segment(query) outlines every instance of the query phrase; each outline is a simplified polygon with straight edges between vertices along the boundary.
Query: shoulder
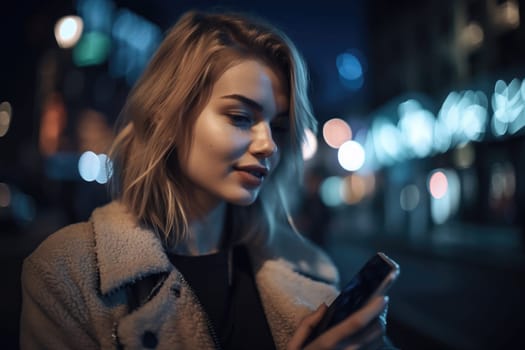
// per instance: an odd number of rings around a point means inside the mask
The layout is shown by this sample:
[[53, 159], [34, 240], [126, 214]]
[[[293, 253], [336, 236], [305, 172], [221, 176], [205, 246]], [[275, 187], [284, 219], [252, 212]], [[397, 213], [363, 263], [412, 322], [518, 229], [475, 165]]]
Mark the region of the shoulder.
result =
[[92, 249], [94, 245], [92, 224], [88, 222], [82, 222], [69, 225], [57, 231], [46, 238], [31, 254], [27, 259], [34, 260], [44, 260], [69, 259], [69, 256]]
[[92, 227], [91, 223], [81, 223], [67, 226], [51, 235], [41, 243], [35, 251], [24, 261], [21, 278], [22, 288], [22, 301], [20, 325], [24, 348], [95, 348], [95, 332], [102, 326], [106, 327], [111, 324], [109, 320], [106, 300], [100, 300], [100, 294], [98, 286], [98, 272], [95, 253]]
[[28, 269], [41, 274], [40, 278], [56, 278], [79, 275], [80, 274], [85, 275], [88, 271], [95, 270], [95, 257], [92, 225], [88, 222], [83, 222], [64, 227], [48, 237], [25, 259], [23, 269], [23, 276], [28, 273]]

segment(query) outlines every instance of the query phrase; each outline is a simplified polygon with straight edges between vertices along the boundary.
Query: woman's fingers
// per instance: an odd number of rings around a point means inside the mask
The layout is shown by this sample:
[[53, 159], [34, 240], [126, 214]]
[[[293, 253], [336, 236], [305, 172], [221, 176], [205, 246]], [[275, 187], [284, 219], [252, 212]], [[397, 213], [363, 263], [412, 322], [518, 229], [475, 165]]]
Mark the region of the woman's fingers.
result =
[[314, 343], [318, 344], [321, 349], [331, 349], [344, 340], [350, 337], [355, 336], [367, 326], [372, 320], [376, 319], [386, 306], [388, 302], [388, 297], [380, 296], [372, 299], [363, 307], [341, 322], [318, 337]]
[[[333, 349], [341, 346], [347, 349], [358, 349], [364, 344], [372, 342], [381, 337], [384, 332], [384, 327], [378, 320], [373, 324], [370, 323], [375, 319], [379, 320], [380, 313], [384, 312], [388, 302], [388, 297], [380, 296], [372, 299], [364, 306], [341, 322], [324, 333], [307, 346], [307, 349]], [[317, 310], [303, 319], [288, 344], [288, 350], [296, 350], [301, 348], [313, 329], [321, 320], [327, 309], [326, 304], [321, 304]], [[373, 326], [377, 322], [377, 327]]]
[[338, 334], [344, 335], [344, 334], [348, 335], [348, 330], [352, 330], [356, 331], [362, 329], [381, 314], [385, 308], [388, 303], [388, 297], [384, 296], [379, 296], [372, 299], [360, 309], [337, 325], [333, 327], [334, 331]]
[[302, 320], [294, 334], [290, 340], [287, 347], [290, 350], [300, 349], [315, 326], [319, 323], [327, 309], [326, 304], [322, 303], [317, 309], [317, 310], [307, 316]]
[[381, 321], [378, 318], [370, 324], [362, 331], [358, 332], [359, 334], [355, 336], [351, 336], [343, 341], [342, 344], [338, 344], [338, 348], [349, 350], [360, 349], [358, 350], [376, 349], [383, 345], [383, 337], [385, 333], [385, 328]]
[[379, 316], [380, 321], [381, 321], [383, 326], [386, 327], [387, 323], [388, 303], [387, 302], [384, 309]]

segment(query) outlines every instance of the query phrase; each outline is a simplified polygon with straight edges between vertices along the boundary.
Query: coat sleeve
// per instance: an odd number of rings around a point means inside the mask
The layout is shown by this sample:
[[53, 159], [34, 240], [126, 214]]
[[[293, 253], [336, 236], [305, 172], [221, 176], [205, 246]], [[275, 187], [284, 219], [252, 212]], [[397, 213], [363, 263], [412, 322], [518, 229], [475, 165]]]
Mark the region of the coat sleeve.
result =
[[52, 266], [42, 259], [35, 262], [29, 257], [24, 262], [22, 273], [22, 307], [20, 323], [20, 346], [22, 350], [37, 349], [96, 349], [100, 347], [89, 333], [86, 306], [82, 299], [82, 295], [73, 281], [67, 278], [67, 274], [60, 270], [60, 266]]

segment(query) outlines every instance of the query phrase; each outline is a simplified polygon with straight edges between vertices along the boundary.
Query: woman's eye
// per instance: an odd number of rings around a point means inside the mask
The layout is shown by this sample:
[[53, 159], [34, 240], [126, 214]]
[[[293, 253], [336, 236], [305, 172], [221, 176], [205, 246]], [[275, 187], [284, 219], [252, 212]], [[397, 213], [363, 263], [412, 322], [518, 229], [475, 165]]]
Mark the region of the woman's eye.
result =
[[233, 124], [234, 125], [240, 127], [249, 127], [251, 126], [253, 122], [252, 118], [246, 115], [236, 114], [229, 114], [228, 116]]

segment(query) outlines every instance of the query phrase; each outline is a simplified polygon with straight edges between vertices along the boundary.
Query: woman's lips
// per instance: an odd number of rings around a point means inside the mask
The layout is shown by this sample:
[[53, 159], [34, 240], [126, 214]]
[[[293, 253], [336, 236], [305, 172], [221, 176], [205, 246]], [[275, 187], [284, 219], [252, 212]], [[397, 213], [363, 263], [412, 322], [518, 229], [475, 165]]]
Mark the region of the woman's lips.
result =
[[264, 178], [263, 176], [260, 177], [251, 172], [243, 170], [237, 170], [237, 172], [243, 185], [250, 188], [255, 188], [261, 186], [263, 182]]
[[253, 165], [247, 166], [240, 166], [235, 168], [240, 177], [241, 181], [246, 187], [255, 188], [261, 186], [263, 182], [265, 177], [268, 173], [267, 168], [259, 166]]

